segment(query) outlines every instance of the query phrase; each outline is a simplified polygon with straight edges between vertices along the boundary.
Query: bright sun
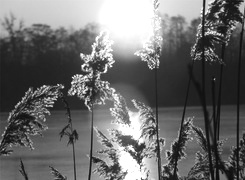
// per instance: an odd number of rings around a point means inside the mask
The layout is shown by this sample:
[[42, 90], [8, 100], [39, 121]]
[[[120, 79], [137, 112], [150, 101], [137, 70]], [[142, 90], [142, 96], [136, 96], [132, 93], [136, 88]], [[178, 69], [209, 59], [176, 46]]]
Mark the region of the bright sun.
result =
[[150, 0], [106, 0], [100, 11], [100, 23], [108, 28], [113, 34], [119, 37], [126, 38], [124, 37], [142, 36], [149, 32], [149, 29], [151, 25], [152, 10]]

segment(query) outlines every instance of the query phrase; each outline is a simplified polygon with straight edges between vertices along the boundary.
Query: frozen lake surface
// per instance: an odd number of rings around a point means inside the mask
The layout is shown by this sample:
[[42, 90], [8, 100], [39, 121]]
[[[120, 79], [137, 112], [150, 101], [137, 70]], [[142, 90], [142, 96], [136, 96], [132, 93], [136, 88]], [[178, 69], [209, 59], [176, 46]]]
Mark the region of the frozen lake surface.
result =
[[[49, 129], [43, 133], [44, 137], [32, 137], [34, 144], [35, 150], [32, 151], [27, 148], [14, 148], [14, 153], [8, 157], [0, 157], [0, 180], [19, 180], [24, 178], [19, 174], [20, 157], [23, 161], [30, 180], [41, 180], [54, 179], [50, 173], [49, 166], [52, 166], [59, 170], [62, 174], [67, 176], [71, 180], [73, 179], [72, 147], [66, 145], [67, 141], [66, 137], [60, 141], [59, 134], [62, 128], [66, 125], [67, 121], [65, 111], [51, 111], [52, 115], [47, 117], [47, 123]], [[76, 110], [72, 112], [71, 110], [74, 128], [79, 132], [79, 139], [76, 144], [77, 175], [79, 180], [86, 180], [88, 176], [88, 170], [89, 160], [87, 156], [89, 154], [90, 140], [90, 120], [91, 116], [89, 111]], [[162, 156], [163, 163], [166, 163], [164, 150], [169, 150], [171, 141], [177, 137], [177, 132], [180, 125], [183, 107], [172, 107], [170, 108], [160, 108], [159, 113], [160, 135], [161, 137], [165, 138], [166, 142]], [[224, 139], [228, 138], [224, 146], [223, 158], [226, 160], [230, 152], [230, 147], [236, 143], [236, 106], [223, 106], [221, 116], [221, 134], [220, 138]], [[195, 153], [200, 149], [195, 140], [189, 143], [186, 150], [188, 157], [180, 162], [179, 169], [180, 175], [186, 175], [188, 171], [194, 164]], [[97, 109], [95, 112], [95, 121], [94, 125], [107, 135], [107, 129], [108, 129], [114, 126], [110, 124], [112, 118], [108, 110], [101, 110]], [[201, 107], [188, 107], [187, 110], [186, 117], [194, 117], [194, 124], [204, 128], [203, 115]], [[245, 128], [245, 105], [241, 106], [240, 119], [240, 137]], [[0, 133], [2, 134], [7, 123], [6, 122], [9, 113], [0, 113]], [[152, 178], [157, 179], [157, 169], [155, 160], [149, 161], [149, 166], [151, 170]], [[94, 155], [96, 155], [96, 151], [102, 147], [98, 144], [96, 135], [94, 138]], [[91, 179], [95, 180], [100, 179], [97, 174], [93, 174]]]

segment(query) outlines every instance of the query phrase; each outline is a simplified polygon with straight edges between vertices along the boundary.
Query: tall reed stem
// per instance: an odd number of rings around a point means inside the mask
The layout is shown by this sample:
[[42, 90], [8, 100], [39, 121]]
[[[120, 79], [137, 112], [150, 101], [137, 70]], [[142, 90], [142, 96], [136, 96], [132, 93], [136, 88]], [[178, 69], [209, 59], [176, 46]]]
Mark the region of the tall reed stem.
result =
[[239, 178], [239, 149], [240, 151], [239, 144], [239, 133], [240, 117], [240, 89], [241, 73], [241, 60], [242, 54], [243, 38], [244, 24], [245, 8], [244, 6], [244, 11], [242, 24], [242, 28], [240, 37], [239, 52], [238, 70], [237, 79], [238, 80], [237, 87], [237, 122], [236, 133], [237, 131], [236, 137], [237, 135], [236, 139], [237, 151], [236, 158], [237, 164], [237, 168], [236, 175], [238, 180]]
[[91, 116], [92, 114], [91, 121], [91, 129], [90, 127], [91, 135], [90, 150], [90, 157], [89, 155], [90, 160], [89, 165], [89, 169], [88, 180], [91, 180], [92, 166], [92, 160], [93, 146], [93, 130], [94, 116], [93, 118], [94, 114], [94, 108], [92, 103], [91, 112]]
[[[223, 74], [224, 64], [221, 64], [220, 67], [220, 75], [219, 90], [218, 96], [217, 109], [217, 115], [216, 119], [217, 125], [217, 140], [219, 140], [220, 132], [220, 122], [221, 106], [221, 100], [222, 90]], [[222, 62], [226, 62], [224, 61], [225, 49], [225, 44], [222, 44], [222, 49], [221, 56]]]
[[[74, 180], [78, 179], [77, 178], [76, 171], [76, 158], [75, 149], [75, 145], [73, 141], [72, 143], [73, 156], [73, 160], [74, 174]], [[71, 128], [72, 132], [73, 132], [72, 122], [71, 124]]]
[[212, 158], [210, 142], [209, 135], [209, 122], [207, 108], [206, 103], [206, 99], [205, 82], [205, 75], [206, 77], [205, 70], [205, 46], [204, 48], [205, 42], [205, 12], [206, 0], [203, 0], [203, 4], [202, 21], [202, 104], [204, 115], [205, 127], [208, 150], [209, 166], [209, 167], [211, 175], [211, 179], [214, 180], [214, 175], [212, 162]]
[[24, 163], [23, 162], [21, 158], [20, 160], [20, 167], [19, 172], [21, 173], [25, 180], [29, 180], [28, 174], [27, 173], [25, 169]]
[[[191, 76], [193, 69], [194, 65], [194, 61], [193, 59], [190, 67], [190, 72], [191, 70], [190, 74], [187, 87], [185, 99], [183, 111], [182, 116], [180, 128], [179, 133], [178, 140], [178, 144], [177, 148], [179, 147], [181, 135], [182, 134], [184, 121], [186, 110], [187, 103], [189, 95], [190, 86], [192, 78], [191, 77], [193, 76]], [[175, 157], [174, 171], [173, 176], [174, 178], [178, 178], [176, 177], [177, 175], [177, 167], [178, 157]]]
[[160, 150], [159, 135], [159, 128], [158, 113], [158, 78], [157, 73], [158, 73], [157, 69], [157, 65], [156, 64], [155, 73], [155, 94], [156, 110], [156, 127], [157, 143], [157, 151], [158, 167], [158, 179], [161, 180], [161, 157]]
[[214, 179], [218, 180], [220, 179], [219, 174], [219, 163], [218, 165], [219, 158], [217, 146], [217, 127], [216, 110], [216, 103], [215, 98], [216, 100], [215, 91], [215, 81], [216, 81], [214, 77], [212, 79], [212, 96], [213, 112], [213, 125], [214, 137], [213, 141], [214, 143], [215, 159], [216, 173], [215, 177], [217, 177]]
[[156, 42], [156, 34], [157, 36], [155, 29], [156, 31], [156, 22], [154, 18], [153, 25], [153, 29], [154, 35], [153, 33], [154, 43], [154, 52], [155, 68], [155, 97], [156, 119], [156, 127], [157, 143], [157, 153], [158, 169], [158, 180], [161, 180], [161, 153], [160, 149], [159, 132], [159, 127], [158, 110], [158, 69], [157, 56], [156, 51], [157, 53]]
[[[65, 98], [66, 97], [62, 97], [62, 100], [65, 105], [65, 106], [67, 113], [70, 126], [71, 133], [73, 134], [74, 131], [73, 126], [71, 115], [71, 113], [69, 105]], [[72, 146], [73, 156], [73, 162], [74, 176], [74, 180], [78, 179], [77, 178], [76, 171], [76, 159], [75, 148], [75, 144], [74, 142], [75, 140], [73, 136], [71, 137], [73, 138], [71, 142]]]
[[[225, 47], [226, 47], [224, 43], [222, 45], [221, 54], [221, 58], [223, 63], [220, 66], [219, 88], [217, 104], [217, 109], [217, 113], [213, 112], [214, 130], [214, 143], [216, 162], [216, 180], [218, 180], [220, 179], [219, 175], [218, 158], [217, 145], [217, 141], [219, 141], [220, 137], [220, 123], [221, 105], [222, 87], [223, 77], [223, 73], [225, 58]], [[215, 97], [213, 97], [213, 102], [215, 99]], [[214, 103], [213, 106], [215, 106]], [[215, 110], [216, 112], [216, 109], [214, 109]], [[213, 93], [214, 95], [214, 92]]]

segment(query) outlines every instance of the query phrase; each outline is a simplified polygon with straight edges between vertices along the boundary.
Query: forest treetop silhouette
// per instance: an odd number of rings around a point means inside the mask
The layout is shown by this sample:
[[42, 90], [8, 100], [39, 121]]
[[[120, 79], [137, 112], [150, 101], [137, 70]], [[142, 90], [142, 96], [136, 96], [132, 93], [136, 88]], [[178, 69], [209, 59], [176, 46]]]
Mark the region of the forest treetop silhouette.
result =
[[[89, 54], [91, 51], [91, 46], [94, 40], [101, 28], [98, 24], [93, 23], [89, 23], [83, 29], [72, 30], [61, 27], [56, 29], [46, 24], [34, 24], [30, 26], [25, 26], [23, 22], [19, 20], [13, 15], [3, 18], [2, 28], [5, 29], [7, 36], [0, 37], [1, 59], [1, 111], [10, 111], [14, 106], [15, 102], [19, 100], [24, 92], [28, 89], [30, 84], [34, 87], [38, 87], [44, 84], [56, 84], [57, 82], [63, 84], [68, 88], [71, 76], [75, 73], [79, 73], [82, 62], [79, 56], [80, 53]], [[190, 50], [195, 41], [195, 36], [200, 19], [198, 18], [192, 20], [191, 23], [187, 23], [185, 17], [181, 16], [173, 16], [163, 15], [161, 23], [162, 30], [161, 35], [163, 39], [162, 48], [162, 54], [160, 58], [162, 65], [159, 70], [159, 75], [165, 78], [158, 84], [161, 92], [159, 106], [180, 106], [183, 101], [184, 93], [182, 90], [185, 85], [184, 80], [188, 78], [187, 66], [190, 61]], [[145, 98], [149, 105], [153, 104], [150, 94], [152, 94], [150, 87], [152, 83], [149, 77], [150, 73], [143, 63], [137, 60], [139, 58], [133, 55], [136, 49], [139, 49], [141, 41], [137, 43], [137, 39], [127, 42], [121, 42], [120, 39], [114, 38], [114, 44], [112, 45], [114, 58], [117, 62], [111, 70], [105, 76], [111, 83], [121, 87], [123, 91], [125, 85], [129, 91], [120, 93], [127, 93], [129, 99], [137, 94]], [[235, 74], [235, 60], [237, 55], [238, 47], [237, 42], [238, 40], [239, 26], [233, 34], [226, 52], [228, 61], [227, 62], [226, 70], [231, 74]], [[226, 89], [224, 91], [224, 104], [234, 104], [233, 97], [235, 93], [233, 86], [234, 82], [231, 76], [227, 76], [225, 82]], [[193, 96], [190, 100], [190, 105], [198, 105], [194, 92]], [[70, 103], [77, 109], [81, 104], [76, 99], [71, 98], [74, 103]], [[146, 79], [143, 82], [141, 74], [144, 74]], [[244, 90], [245, 83], [242, 82], [241, 86]], [[218, 68], [215, 63], [212, 68]], [[241, 98], [243, 103], [245, 98]], [[134, 78], [131, 78], [133, 74]]]

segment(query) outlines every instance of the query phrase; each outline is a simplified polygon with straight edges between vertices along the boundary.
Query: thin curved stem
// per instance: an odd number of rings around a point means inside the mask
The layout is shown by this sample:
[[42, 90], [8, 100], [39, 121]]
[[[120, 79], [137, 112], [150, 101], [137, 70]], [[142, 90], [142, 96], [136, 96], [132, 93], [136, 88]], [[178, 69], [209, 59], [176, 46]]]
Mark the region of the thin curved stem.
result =
[[202, 105], [204, 114], [205, 128], [207, 142], [208, 152], [209, 164], [209, 168], [211, 176], [211, 179], [214, 180], [214, 175], [212, 162], [212, 158], [210, 142], [209, 133], [209, 122], [207, 108], [206, 101], [205, 78], [206, 74], [205, 73], [205, 46], [204, 48], [205, 42], [205, 12], [206, 0], [203, 0], [203, 4], [202, 21], [202, 57]]
[[[191, 80], [192, 80], [191, 76], [192, 77], [190, 74], [189, 78], [187, 88], [185, 99], [185, 100], [182, 116], [181, 123], [179, 133], [178, 140], [178, 145], [180, 142], [181, 134], [182, 134], [184, 121], [186, 110], [187, 103], [189, 95]], [[176, 177], [177, 175], [177, 167], [178, 157], [175, 158], [174, 170], [173, 177], [174, 177], [178, 178]], [[192, 60], [192, 63], [190, 67], [190, 68], [191, 73], [190, 71], [191, 75], [194, 67], [194, 60]], [[177, 147], [178, 149], [179, 145]]]
[[[222, 90], [223, 74], [224, 64], [221, 64], [220, 67], [220, 74], [219, 89], [218, 97], [217, 108], [217, 114], [216, 118], [217, 126], [217, 140], [219, 140], [220, 130], [220, 122], [221, 106], [221, 100]], [[224, 62], [225, 46], [225, 44], [222, 44], [222, 48], [221, 57], [223, 62]]]
[[[74, 174], [74, 180], [78, 179], [77, 178], [76, 171], [76, 160], [75, 147], [74, 141], [73, 139], [72, 144], [73, 156], [73, 160]], [[71, 123], [71, 130], [73, 133], [72, 121]]]
[[156, 39], [157, 32], [156, 31], [156, 23], [154, 18], [153, 24], [153, 28], [154, 32], [153, 36], [154, 40], [154, 52], [155, 68], [155, 97], [156, 119], [156, 128], [157, 144], [157, 153], [158, 169], [158, 180], [161, 180], [161, 152], [160, 148], [159, 131], [159, 122], [158, 115], [159, 117], [158, 110], [158, 69], [157, 56]]
[[[241, 73], [241, 61], [243, 41], [244, 22], [244, 18], [243, 16], [242, 27], [240, 38], [239, 51], [238, 71], [237, 78], [238, 83], [237, 84], [237, 122], [236, 133], [237, 131], [236, 138], [237, 152], [236, 154], [237, 168], [236, 175], [238, 180], [239, 178], [239, 149], [240, 151], [239, 144], [239, 134], [240, 118], [240, 89]], [[245, 17], [245, 6], [244, 9], [244, 14], [243, 14]]]
[[92, 110], [91, 115], [92, 113], [91, 122], [91, 130], [90, 128], [91, 132], [91, 136], [90, 149], [90, 154], [89, 159], [90, 157], [89, 169], [88, 180], [91, 180], [92, 166], [92, 160], [93, 146], [93, 130], [94, 116], [93, 118], [94, 114], [93, 110], [94, 111], [93, 105], [92, 103], [91, 112]]
[[157, 72], [157, 66], [155, 69], [155, 94], [156, 110], [156, 127], [157, 143], [157, 151], [158, 167], [158, 179], [161, 180], [161, 158], [160, 149], [159, 134], [159, 128], [158, 113], [158, 82], [157, 77], [158, 79]]
[[74, 180], [78, 179], [76, 177], [76, 161], [75, 148], [74, 143], [72, 143], [73, 153], [73, 162], [74, 166], [73, 164], [74, 170]]
[[213, 141], [214, 143], [215, 159], [215, 163], [216, 169], [215, 171], [216, 175], [215, 173], [216, 180], [219, 180], [220, 179], [219, 172], [219, 167], [218, 163], [219, 161], [219, 157], [217, 143], [217, 124], [216, 120], [217, 122], [216, 115], [216, 103], [215, 98], [216, 100], [215, 91], [215, 82], [216, 80], [213, 76], [212, 81], [212, 96], [213, 112], [213, 125], [214, 137]]
[[[66, 111], [67, 111], [68, 121], [69, 125], [70, 123], [70, 129], [72, 135], [74, 131], [73, 126], [71, 115], [71, 113], [69, 105], [64, 96], [62, 96], [62, 100], [65, 105]], [[72, 146], [73, 158], [73, 162], [74, 176], [74, 180], [78, 179], [77, 178], [76, 171], [76, 161], [75, 146], [75, 140], [73, 134], [72, 136], [73, 140], [71, 142]]]

